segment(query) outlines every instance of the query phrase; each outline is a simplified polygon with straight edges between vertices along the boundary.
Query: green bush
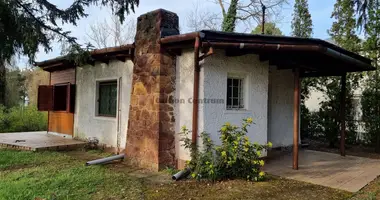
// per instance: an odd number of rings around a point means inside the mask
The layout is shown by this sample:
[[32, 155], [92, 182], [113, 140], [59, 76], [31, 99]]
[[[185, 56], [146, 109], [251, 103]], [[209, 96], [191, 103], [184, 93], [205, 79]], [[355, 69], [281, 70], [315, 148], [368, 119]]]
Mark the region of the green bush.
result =
[[187, 167], [190, 168], [192, 177], [198, 180], [202, 179], [213, 180], [211, 181], [230, 179], [246, 179], [252, 181], [260, 181], [264, 179], [265, 174], [261, 169], [265, 162], [260, 158], [262, 151], [273, 146], [270, 142], [266, 145], [262, 145], [255, 143], [251, 143], [247, 135], [247, 127], [253, 123], [252, 118], [243, 119], [242, 127], [234, 126], [229, 123], [224, 124], [219, 131], [220, 135], [221, 145], [215, 145], [208, 134], [203, 132], [201, 136], [203, 144], [203, 150], [199, 150], [198, 146], [194, 145], [188, 136], [190, 131], [186, 127], [182, 127], [181, 133], [184, 137], [182, 139], [185, 148], [190, 150], [192, 160], [187, 162]]
[[43, 131], [47, 130], [47, 113], [38, 111], [35, 106], [18, 106], [8, 109], [0, 105], [0, 132], [16, 132], [39, 131]]

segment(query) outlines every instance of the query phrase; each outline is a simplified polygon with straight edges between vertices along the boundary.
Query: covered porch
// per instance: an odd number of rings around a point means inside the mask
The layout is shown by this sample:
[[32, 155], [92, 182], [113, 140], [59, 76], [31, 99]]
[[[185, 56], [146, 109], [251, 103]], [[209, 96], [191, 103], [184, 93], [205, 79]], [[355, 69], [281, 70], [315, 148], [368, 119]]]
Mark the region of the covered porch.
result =
[[[225, 56], [230, 57], [241, 56], [249, 54], [253, 54], [258, 55], [261, 62], [268, 62], [270, 67], [272, 67], [276, 70], [292, 70], [293, 88], [293, 97], [292, 99], [293, 111], [292, 121], [293, 133], [292, 137], [293, 141], [292, 165], [290, 166], [295, 170], [299, 170], [299, 161], [300, 127], [300, 117], [301, 79], [309, 77], [336, 76], [341, 77], [340, 114], [341, 128], [340, 133], [340, 150], [341, 156], [345, 156], [345, 140], [346, 136], [345, 113], [346, 75], [351, 72], [358, 72], [376, 70], [371, 64], [371, 60], [330, 43], [320, 39], [277, 36], [231, 33], [205, 30], [199, 32], [163, 37], [160, 42], [169, 53], [180, 55], [183, 49], [194, 47], [194, 99], [198, 98], [200, 63], [203, 59], [214, 54], [214, 49], [224, 50]], [[195, 102], [193, 106], [193, 133], [197, 133], [198, 127], [197, 121], [198, 117], [198, 106]], [[196, 135], [193, 135], [192, 141], [196, 143]], [[264, 104], [268, 102], [261, 102]]]
[[291, 169], [292, 163], [292, 154], [288, 152], [274, 151], [272, 153], [268, 158], [265, 166], [263, 170], [270, 174], [300, 181], [306, 182], [352, 192], [357, 192], [380, 175], [380, 160], [360, 157], [352, 156], [346, 156], [344, 157], [336, 154], [309, 150], [299, 150], [299, 170], [297, 171]]

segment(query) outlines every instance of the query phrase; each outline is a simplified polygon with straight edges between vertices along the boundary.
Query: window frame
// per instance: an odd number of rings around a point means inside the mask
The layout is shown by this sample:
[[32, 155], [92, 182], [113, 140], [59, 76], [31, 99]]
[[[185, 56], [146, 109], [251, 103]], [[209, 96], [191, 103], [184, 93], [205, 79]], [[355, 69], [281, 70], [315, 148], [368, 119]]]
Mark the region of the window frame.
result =
[[[106, 79], [102, 80], [97, 80], [96, 83], [96, 88], [95, 105], [95, 117], [103, 117], [111, 119], [116, 119], [118, 110], [118, 101], [119, 89], [118, 80], [116, 79]], [[100, 110], [100, 85], [105, 83], [114, 83], [116, 86], [116, 102], [115, 115], [100, 114], [99, 112]]]
[[[225, 90], [226, 88], [226, 93], [225, 98], [226, 96], [225, 110], [229, 112], [231, 112], [238, 111], [236, 112], [243, 111], [247, 111], [248, 109], [248, 104], [247, 106], [248, 101], [248, 97], [247, 92], [248, 92], [247, 75], [245, 75], [238, 73], [227, 73], [226, 81], [226, 85]], [[240, 85], [238, 90], [241, 96], [238, 96], [237, 98], [239, 103], [237, 104], [243, 104], [242, 107], [238, 108], [229, 107], [228, 102], [228, 98], [231, 98], [232, 98], [231, 101], [232, 106], [233, 106], [233, 91], [232, 91], [231, 92], [231, 96], [229, 97], [228, 94], [228, 89], [230, 89], [229, 87], [228, 82], [229, 79], [232, 79], [232, 81], [237, 79], [240, 80]], [[232, 90], [234, 89], [232, 87], [231, 90]]]

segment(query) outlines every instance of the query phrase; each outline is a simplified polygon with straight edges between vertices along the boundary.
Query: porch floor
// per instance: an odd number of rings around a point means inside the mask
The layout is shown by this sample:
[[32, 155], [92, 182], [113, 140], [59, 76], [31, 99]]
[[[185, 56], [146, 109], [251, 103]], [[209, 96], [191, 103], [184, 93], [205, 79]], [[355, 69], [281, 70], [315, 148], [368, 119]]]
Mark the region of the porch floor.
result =
[[60, 136], [49, 134], [45, 131], [41, 132], [27, 132], [5, 133], [0, 133], [0, 147], [20, 149], [27, 150], [35, 151], [46, 150], [65, 150], [78, 148], [84, 146], [85, 142], [80, 141], [69, 138], [67, 138]]
[[292, 170], [292, 153], [282, 153], [274, 152], [274, 155], [270, 155], [263, 170], [270, 174], [291, 179], [302, 181], [334, 188], [344, 190], [351, 192], [356, 192], [380, 175], [380, 160], [360, 157], [350, 156], [343, 157], [337, 154], [307, 150], [299, 150], [299, 170]]

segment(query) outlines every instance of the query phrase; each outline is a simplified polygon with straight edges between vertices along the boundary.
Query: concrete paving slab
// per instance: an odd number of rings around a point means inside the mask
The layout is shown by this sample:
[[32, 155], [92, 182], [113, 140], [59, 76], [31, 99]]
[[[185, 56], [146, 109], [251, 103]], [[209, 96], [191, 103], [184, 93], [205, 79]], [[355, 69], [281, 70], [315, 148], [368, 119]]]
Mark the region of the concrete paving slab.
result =
[[73, 149], [81, 147], [85, 145], [85, 142], [76, 140], [71, 138], [67, 138], [60, 136], [49, 134], [46, 132], [18, 132], [14, 133], [0, 133], [0, 147], [28, 150], [34, 151], [49, 150], [62, 150]]
[[284, 153], [269, 157], [265, 166], [264, 169], [267, 173], [287, 178], [311, 183], [348, 191], [351, 192], [356, 192], [380, 175], [380, 160], [360, 157], [350, 156], [343, 157], [339, 155], [330, 153], [307, 150], [300, 150], [299, 155], [299, 170], [292, 170], [292, 153]]

